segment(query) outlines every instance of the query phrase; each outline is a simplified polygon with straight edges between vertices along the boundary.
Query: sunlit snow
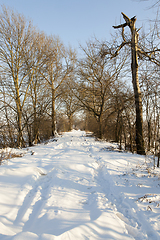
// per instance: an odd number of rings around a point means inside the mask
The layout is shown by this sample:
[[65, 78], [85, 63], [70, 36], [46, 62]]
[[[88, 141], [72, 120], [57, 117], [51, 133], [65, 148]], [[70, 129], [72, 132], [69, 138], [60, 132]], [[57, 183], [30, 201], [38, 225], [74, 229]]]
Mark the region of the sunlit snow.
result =
[[3, 161], [0, 167], [0, 239], [29, 240], [36, 239], [53, 240], [71, 240], [84, 239], [95, 240], [106, 239], [125, 240], [134, 239], [138, 240], [149, 239], [156, 240], [160, 239], [160, 173], [159, 169], [153, 169], [149, 158], [129, 153], [116, 151], [116, 145], [102, 141], [97, 141], [92, 137], [86, 136], [86, 132], [73, 130], [72, 132], [65, 133], [57, 137], [57, 141], [50, 141], [46, 144], [41, 144], [28, 149], [22, 157], [18, 157]]

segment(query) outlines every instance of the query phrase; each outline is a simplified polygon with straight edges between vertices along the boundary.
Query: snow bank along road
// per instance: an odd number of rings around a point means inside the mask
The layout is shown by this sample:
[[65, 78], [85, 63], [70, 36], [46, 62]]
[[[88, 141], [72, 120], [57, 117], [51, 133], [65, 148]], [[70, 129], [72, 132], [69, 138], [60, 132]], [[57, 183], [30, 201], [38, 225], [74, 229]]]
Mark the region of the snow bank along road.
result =
[[[28, 240], [37, 239], [54, 239], [61, 240], [94, 239], [98, 240], [103, 239], [109, 239], [124, 240], [135, 239], [140, 240], [145, 239], [160, 240], [159, 209], [159, 189], [157, 174], [153, 177], [142, 167], [137, 168], [138, 164], [144, 163], [145, 158], [128, 153], [121, 153], [114, 151], [109, 151], [113, 145], [101, 141], [97, 141], [93, 138], [86, 136], [85, 132], [75, 130], [58, 137], [57, 140], [30, 148], [22, 158], [17, 158], [11, 159], [0, 167], [0, 239]], [[150, 204], [146, 199], [150, 197]], [[154, 183], [151, 187], [152, 183], [154, 179]]]

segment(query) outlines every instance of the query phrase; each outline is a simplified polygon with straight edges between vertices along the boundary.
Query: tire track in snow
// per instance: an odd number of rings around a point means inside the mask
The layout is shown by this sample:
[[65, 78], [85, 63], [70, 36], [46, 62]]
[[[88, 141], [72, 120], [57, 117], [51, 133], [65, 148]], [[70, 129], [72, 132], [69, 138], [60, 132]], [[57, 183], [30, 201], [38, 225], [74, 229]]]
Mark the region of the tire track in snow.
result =
[[[23, 228], [25, 231], [30, 228], [30, 227], [33, 223], [34, 219], [37, 217], [44, 205], [49, 193], [50, 187], [50, 186], [52, 183], [52, 175], [55, 174], [56, 170], [54, 169], [53, 169], [48, 173], [50, 174], [43, 173], [43, 171], [39, 169], [37, 169], [35, 170], [39, 173], [39, 177], [35, 180], [33, 181], [32, 179], [32, 187], [25, 196], [22, 206], [19, 208], [16, 219], [15, 218], [14, 224], [17, 225], [22, 224], [20, 223], [24, 222], [24, 224]], [[26, 190], [27, 189], [23, 190], [26, 191]]]

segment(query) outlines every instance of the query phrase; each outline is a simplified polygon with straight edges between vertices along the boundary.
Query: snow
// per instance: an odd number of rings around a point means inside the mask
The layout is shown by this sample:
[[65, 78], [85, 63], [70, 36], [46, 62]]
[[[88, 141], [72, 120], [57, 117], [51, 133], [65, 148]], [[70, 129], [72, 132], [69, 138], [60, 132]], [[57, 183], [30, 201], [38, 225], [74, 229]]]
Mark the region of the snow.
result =
[[127, 240], [134, 239], [138, 240], [149, 239], [156, 240], [160, 239], [160, 173], [159, 169], [153, 169], [153, 164], [149, 157], [145, 157], [134, 154], [124, 152], [120, 152], [116, 149], [116, 145], [102, 141], [97, 141], [93, 138], [87, 136], [85, 132], [74, 130], [57, 137], [57, 141], [50, 141], [45, 144], [41, 144], [20, 152], [21, 157], [12, 158], [7, 161], [3, 161], [0, 167], [0, 240], [10, 239], [15, 240], [34, 240], [38, 239], [43, 240], [71, 240], [84, 239], [95, 240], [106, 239]]

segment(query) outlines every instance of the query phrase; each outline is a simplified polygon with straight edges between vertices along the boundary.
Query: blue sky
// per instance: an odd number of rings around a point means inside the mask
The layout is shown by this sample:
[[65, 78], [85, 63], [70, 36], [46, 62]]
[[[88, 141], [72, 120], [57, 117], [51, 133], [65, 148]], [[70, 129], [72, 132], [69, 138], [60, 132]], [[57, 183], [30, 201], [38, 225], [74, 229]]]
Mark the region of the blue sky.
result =
[[49, 35], [58, 35], [65, 45], [69, 44], [77, 49], [79, 47], [79, 43], [84, 45], [86, 41], [95, 36], [100, 40], [110, 40], [110, 33], [115, 31], [112, 27], [112, 25], [118, 24], [123, 20], [121, 16], [121, 12], [123, 12], [130, 17], [137, 16], [137, 27], [141, 27], [142, 25], [147, 24], [147, 20], [155, 18], [156, 13], [156, 9], [149, 9], [149, 5], [150, 7], [154, 1], [154, 0], [140, 2], [137, 0], [0, 0], [0, 5], [5, 4], [5, 5], [22, 14], [28, 19], [33, 21], [33, 25], [44, 32]]

